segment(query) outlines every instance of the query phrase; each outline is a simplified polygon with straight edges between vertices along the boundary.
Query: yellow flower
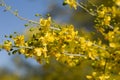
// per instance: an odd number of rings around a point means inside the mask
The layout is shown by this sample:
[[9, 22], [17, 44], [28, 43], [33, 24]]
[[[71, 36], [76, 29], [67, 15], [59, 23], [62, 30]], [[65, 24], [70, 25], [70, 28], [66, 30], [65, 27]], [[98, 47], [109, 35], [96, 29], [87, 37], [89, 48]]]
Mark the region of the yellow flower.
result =
[[10, 51], [12, 46], [12, 42], [11, 42], [7, 40], [8, 41], [4, 41], [3, 48], [4, 49], [7, 51]]
[[68, 28], [68, 34], [72, 37], [70, 38], [74, 38], [78, 33], [79, 32], [74, 30], [74, 26], [72, 25], [71, 24]]
[[85, 77], [88, 79], [92, 79], [92, 76], [88, 75]]
[[93, 60], [95, 60], [97, 58], [97, 54], [94, 52], [89, 52], [88, 55], [89, 58]]
[[24, 35], [18, 35], [20, 36], [15, 36], [17, 37], [13, 38], [15, 45], [16, 46], [24, 46]]
[[51, 17], [48, 17], [48, 19], [42, 19], [44, 18], [40, 19], [40, 26], [45, 27], [50, 27], [51, 23]]
[[45, 48], [36, 48], [35, 47], [34, 52], [37, 56], [41, 56], [43, 54], [44, 57], [47, 57], [47, 52], [46, 54], [47, 49], [46, 46]]
[[92, 75], [95, 76], [96, 76], [97, 73], [96, 72], [92, 72]]
[[117, 17], [116, 16], [118, 12], [116, 7], [114, 5], [111, 10], [113, 17]]
[[45, 38], [45, 40], [49, 42], [53, 42], [55, 38], [54, 37], [51, 33], [46, 33]]
[[98, 77], [100, 78], [98, 79], [103, 80], [107, 80], [111, 77], [108, 75], [102, 75]]
[[116, 44], [114, 43], [110, 43], [109, 46], [115, 48], [116, 46]]
[[59, 53], [55, 53], [56, 60], [60, 60], [59, 59], [62, 55]]
[[25, 49], [21, 48], [19, 51], [19, 52], [24, 54], [25, 53]]
[[103, 24], [106, 25], [110, 25], [111, 17], [109, 16], [105, 16]]
[[34, 51], [35, 52], [37, 56], [41, 56], [42, 52], [43, 49], [41, 48], [35, 48]]
[[106, 63], [105, 60], [101, 60], [100, 63], [101, 66], [105, 66]]
[[79, 37], [79, 39], [81, 43], [85, 43], [86, 42], [84, 37]]
[[103, 18], [108, 10], [107, 9], [106, 7], [102, 7], [101, 10], [96, 11], [98, 12], [98, 17]]
[[76, 0], [65, 0], [65, 4], [66, 3], [72, 8], [73, 7], [76, 11], [77, 8], [77, 4]]
[[45, 46], [42, 51], [45, 58], [47, 58], [48, 57], [47, 52], [47, 47]]
[[114, 31], [110, 31], [106, 36], [107, 39], [111, 41], [113, 40], [115, 36], [115, 32]]
[[120, 6], [120, 0], [114, 0], [116, 5]]
[[89, 46], [89, 47], [93, 45], [93, 43], [89, 41], [87, 42], [87, 46]]

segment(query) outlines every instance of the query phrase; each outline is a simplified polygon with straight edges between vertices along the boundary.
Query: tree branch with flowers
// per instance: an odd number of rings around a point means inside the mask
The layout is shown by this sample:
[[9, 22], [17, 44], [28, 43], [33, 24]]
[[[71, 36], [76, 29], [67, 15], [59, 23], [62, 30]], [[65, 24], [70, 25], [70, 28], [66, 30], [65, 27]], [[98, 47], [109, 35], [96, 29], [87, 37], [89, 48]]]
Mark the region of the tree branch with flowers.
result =
[[[36, 24], [36, 26], [38, 30], [38, 32], [32, 34], [32, 38], [31, 36], [28, 40], [25, 40], [25, 36], [23, 35], [14, 34], [14, 36], [10, 36], [10, 40], [6, 40], [1, 46], [1, 48], [5, 50], [9, 53], [16, 54], [14, 53], [19, 53], [24, 55], [27, 57], [34, 57], [34, 59], [38, 61], [40, 64], [44, 63], [49, 64], [50, 62], [50, 58], [54, 57], [56, 60], [62, 63], [66, 64], [71, 67], [76, 66], [80, 63], [81, 63], [81, 60], [90, 60], [92, 61], [91, 66], [95, 68], [91, 75], [86, 75], [87, 80], [118, 80], [112, 75], [115, 74], [119, 76], [120, 76], [120, 49], [120, 28], [119, 30], [120, 24], [120, 1], [118, 0], [113, 0], [113, 5], [111, 6], [107, 6], [101, 5], [97, 7], [96, 6], [96, 10], [91, 9], [87, 9], [82, 2], [78, 2], [77, 0], [64, 0], [63, 5], [68, 5], [76, 10], [79, 7], [83, 9], [90, 14], [90, 15], [95, 17], [95, 27], [96, 31], [100, 32], [106, 42], [105, 44], [102, 39], [96, 40], [91, 40], [79, 34], [78, 35], [78, 31], [74, 29], [74, 25], [62, 25], [55, 23], [55, 21], [49, 16], [46, 18], [40, 18], [39, 22], [34, 21], [23, 18], [17, 13], [13, 11], [3, 2], [1, 2], [1, 5], [6, 8], [5, 9], [13, 14], [20, 19], [23, 20]], [[35, 30], [30, 30], [31, 32]]]

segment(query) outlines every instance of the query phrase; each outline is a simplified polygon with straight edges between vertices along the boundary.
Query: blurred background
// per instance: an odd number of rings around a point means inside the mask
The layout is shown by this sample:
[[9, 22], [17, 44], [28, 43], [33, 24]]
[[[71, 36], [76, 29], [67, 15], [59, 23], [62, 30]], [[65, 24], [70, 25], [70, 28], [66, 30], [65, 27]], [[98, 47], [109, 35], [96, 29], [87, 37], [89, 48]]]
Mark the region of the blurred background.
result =
[[[67, 80], [65, 79], [74, 80], [86, 80], [85, 75], [91, 73], [92, 69], [91, 67], [85, 67], [85, 65], [89, 65], [87, 61], [82, 63], [80, 66], [74, 68], [70, 68], [67, 66], [60, 63], [59, 63], [53, 59], [51, 61], [52, 63], [48, 65], [41, 65], [36, 62], [33, 58], [25, 58], [24, 55], [14, 54], [16, 55], [7, 55], [9, 54], [5, 51], [3, 49], [0, 53], [0, 80]], [[21, 16], [28, 19], [36, 21], [39, 21], [39, 17], [35, 17], [35, 13], [40, 14], [44, 17], [49, 13], [53, 20], [54, 20], [59, 24], [72, 24], [74, 25], [76, 30], [78, 30], [80, 34], [84, 35], [84, 31], [91, 32], [95, 31], [94, 26], [94, 18], [96, 18], [92, 16], [83, 10], [84, 9], [79, 8], [75, 11], [74, 9], [70, 9], [69, 6], [63, 6], [63, 0], [5, 0], [5, 3], [13, 8], [11, 9], [14, 10], [18, 10], [20, 16]], [[24, 21], [23, 21], [19, 19], [9, 12], [4, 10], [6, 9], [5, 8], [0, 6], [0, 43], [3, 43], [4, 40], [6, 40], [5, 35], [9, 35], [15, 33], [13, 32], [17, 32], [21, 34], [24, 34], [26, 30], [24, 29], [26, 29], [24, 25], [25, 24], [28, 22]], [[108, 1], [113, 1], [111, 0], [91, 0], [91, 2], [97, 5], [100, 5], [101, 3], [105, 3], [104, 4]], [[84, 3], [89, 5], [86, 7], [89, 8], [97, 9], [86, 1], [88, 0], [79, 0], [77, 1], [81, 1]], [[90, 35], [89, 33], [84, 36]], [[84, 66], [84, 70], [83, 68]]]

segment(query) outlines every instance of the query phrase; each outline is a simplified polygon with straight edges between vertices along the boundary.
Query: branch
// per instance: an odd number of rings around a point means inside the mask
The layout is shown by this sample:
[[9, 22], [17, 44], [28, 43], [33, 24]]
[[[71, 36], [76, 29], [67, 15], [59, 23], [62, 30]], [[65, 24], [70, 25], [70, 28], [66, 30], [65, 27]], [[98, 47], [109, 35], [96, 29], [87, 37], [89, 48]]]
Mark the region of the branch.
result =
[[95, 16], [98, 14], [91, 12], [86, 8], [82, 5], [84, 5], [81, 1], [80, 3], [76, 2], [79, 7], [80, 7], [90, 14], [90, 15]]
[[10, 13], [14, 15], [21, 20], [22, 20], [33, 23], [38, 24], [40, 24], [38, 22], [24, 18], [19, 15], [17, 11], [14, 11], [9, 8], [11, 7], [7, 5], [4, 1], [5, 0], [1, 0], [2, 6], [5, 7], [5, 10], [10, 12]]
[[[88, 55], [84, 55], [80, 53], [79, 54], [75, 54], [66, 52], [63, 53], [68, 56], [71, 56], [78, 57], [76, 56], [81, 57], [86, 57]], [[100, 60], [99, 57], [94, 58], [97, 60]]]
[[11, 47], [20, 48], [31, 49], [35, 48], [34, 47], [24, 46], [13, 46]]
[[[22, 20], [32, 23], [40, 25], [40, 23], [36, 21], [30, 20], [26, 18], [20, 16], [17, 11], [14, 11], [9, 8], [11, 7], [7, 5], [4, 1], [5, 0], [1, 0], [1, 2], [0, 3], [1, 3], [4, 8], [5, 6], [5, 10], [10, 12], [10, 13], [14, 15], [21, 20]], [[51, 27], [50, 26], [51, 29], [56, 30], [61, 30], [59, 28]]]
[[71, 56], [75, 56], [86, 57], [86, 55], [80, 54], [81, 53], [77, 54], [74, 54], [66, 52], [63, 53], [66, 55]]

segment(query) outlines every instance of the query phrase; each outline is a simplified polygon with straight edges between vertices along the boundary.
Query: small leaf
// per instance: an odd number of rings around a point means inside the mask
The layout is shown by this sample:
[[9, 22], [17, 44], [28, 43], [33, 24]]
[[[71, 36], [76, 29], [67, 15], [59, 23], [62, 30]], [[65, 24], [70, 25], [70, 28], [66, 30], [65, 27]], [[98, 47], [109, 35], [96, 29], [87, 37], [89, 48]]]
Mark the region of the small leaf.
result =
[[28, 27], [28, 24], [23, 25], [26, 27]]
[[36, 36], [37, 35], [33, 34], [33, 38], [36, 38]]
[[6, 36], [5, 34], [5, 38], [8, 38], [7, 34]]
[[50, 16], [49, 12], [46, 16], [49, 17], [50, 17]]
[[11, 53], [14, 54], [15, 54], [19, 51], [17, 50], [15, 50]]
[[2, 45], [0, 43], [0, 49], [2, 49]]
[[0, 5], [1, 6], [3, 6], [2, 2]]
[[63, 5], [64, 6], [68, 4], [64, 2], [63, 2], [62, 6]]
[[7, 11], [11, 9], [11, 6], [9, 6], [7, 7], [6, 8]]
[[30, 32], [34, 31], [34, 28], [30, 28], [29, 31], [32, 31]]
[[8, 55], [11, 55], [10, 51], [9, 53], [8, 51]]
[[30, 58], [27, 56], [25, 56], [25, 58]]
[[17, 34], [17, 32], [14, 32], [14, 34]]
[[10, 49], [11, 52], [13, 49]]
[[14, 36], [10, 35], [9, 38], [12, 38]]
[[38, 14], [35, 14], [36, 17], [40, 16], [40, 14], [36, 13]]
[[18, 11], [16, 11], [18, 10], [14, 11], [14, 15], [17, 16], [18, 16]]

